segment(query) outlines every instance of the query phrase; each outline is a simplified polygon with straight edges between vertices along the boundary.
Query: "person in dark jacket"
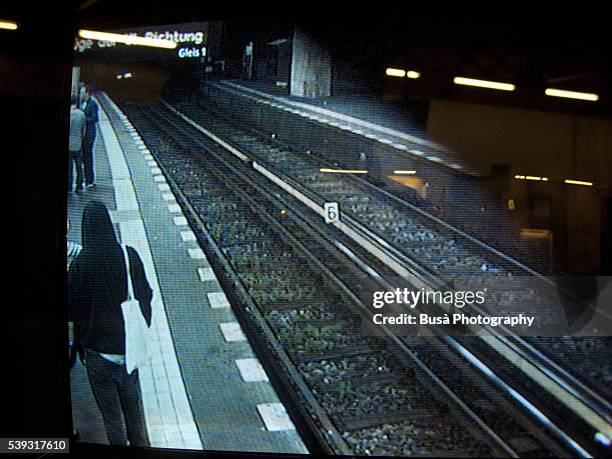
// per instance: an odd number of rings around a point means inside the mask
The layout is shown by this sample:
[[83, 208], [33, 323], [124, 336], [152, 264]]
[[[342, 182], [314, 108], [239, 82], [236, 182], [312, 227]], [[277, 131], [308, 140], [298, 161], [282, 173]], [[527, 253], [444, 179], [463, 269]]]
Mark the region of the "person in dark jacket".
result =
[[86, 121], [86, 128], [85, 137], [83, 141], [83, 158], [85, 174], [86, 187], [93, 187], [95, 183], [94, 170], [94, 158], [93, 147], [95, 140], [97, 130], [96, 125], [98, 121], [98, 105], [91, 97], [91, 90], [88, 86], [84, 91], [82, 109], [85, 115]]
[[[108, 210], [102, 202], [92, 201], [85, 206], [82, 219], [82, 250], [71, 265], [68, 274], [68, 298], [70, 309], [70, 318], [73, 322], [75, 346], [86, 367], [90, 384], [103, 417], [109, 442], [113, 444], [130, 445], [149, 446], [137, 369], [128, 375], [125, 364], [125, 334], [121, 303], [127, 299], [127, 273], [123, 250], [118, 242]], [[137, 252], [128, 245], [127, 249], [134, 295], [139, 302], [143, 316], [150, 327], [152, 316], [152, 291], [146, 278], [143, 264]]]

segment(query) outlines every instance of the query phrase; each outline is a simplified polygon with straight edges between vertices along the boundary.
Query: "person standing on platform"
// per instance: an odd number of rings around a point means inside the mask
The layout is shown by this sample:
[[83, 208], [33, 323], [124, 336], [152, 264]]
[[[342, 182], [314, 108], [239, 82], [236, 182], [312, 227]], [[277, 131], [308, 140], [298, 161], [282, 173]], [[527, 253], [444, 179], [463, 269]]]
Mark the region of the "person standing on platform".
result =
[[71, 192], [73, 188], [73, 167], [76, 168], [77, 177], [76, 192], [78, 194], [82, 193], [84, 185], [83, 156], [83, 142], [86, 132], [86, 121], [85, 114], [77, 107], [77, 97], [73, 96], [71, 102], [70, 121], [69, 144], [69, 157], [68, 180], [68, 191]]
[[[139, 302], [142, 314], [149, 328], [152, 320], [151, 302], [153, 294], [146, 277], [143, 264], [137, 252], [127, 245], [126, 252], [118, 242], [108, 210], [102, 202], [92, 201], [85, 206], [82, 219], [82, 250], [71, 265], [68, 274], [68, 300], [70, 308], [70, 316], [74, 329], [74, 346], [87, 370], [89, 381], [97, 403], [103, 417], [109, 444], [145, 446], [150, 446], [147, 431], [137, 368], [129, 375], [125, 362], [126, 340], [121, 304], [128, 298], [128, 274], [132, 282], [134, 296]], [[128, 255], [130, 268], [128, 273], [124, 252]]]
[[82, 108], [86, 118], [86, 132], [83, 144], [83, 152], [85, 175], [86, 187], [92, 187], [95, 185], [94, 174], [94, 157], [93, 150], [96, 134], [96, 124], [98, 121], [98, 105], [91, 97], [91, 88], [87, 87], [83, 94], [83, 99]]

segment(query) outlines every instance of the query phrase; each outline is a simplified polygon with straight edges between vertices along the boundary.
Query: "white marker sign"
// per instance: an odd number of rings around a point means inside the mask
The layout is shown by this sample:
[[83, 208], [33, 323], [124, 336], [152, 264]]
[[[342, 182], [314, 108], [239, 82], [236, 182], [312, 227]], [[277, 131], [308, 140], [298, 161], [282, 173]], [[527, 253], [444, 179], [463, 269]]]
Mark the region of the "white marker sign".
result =
[[339, 221], [339, 207], [337, 202], [333, 202], [329, 203], [325, 203], [324, 205], [325, 217], [325, 221], [326, 223], [330, 223]]

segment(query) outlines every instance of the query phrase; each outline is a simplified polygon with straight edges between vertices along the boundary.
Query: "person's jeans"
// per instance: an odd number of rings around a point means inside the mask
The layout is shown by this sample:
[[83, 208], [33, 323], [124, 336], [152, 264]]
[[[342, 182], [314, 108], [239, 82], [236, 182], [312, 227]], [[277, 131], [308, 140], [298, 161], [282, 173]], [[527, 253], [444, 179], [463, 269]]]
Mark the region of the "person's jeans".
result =
[[79, 191], [83, 189], [84, 184], [83, 161], [83, 156], [82, 151], [70, 151], [69, 154], [68, 181], [68, 192], [72, 191], [73, 183], [73, 164], [76, 168], [77, 176], [76, 190]]
[[83, 141], [83, 158], [86, 184], [89, 185], [94, 184], [94, 162], [93, 147], [95, 140], [96, 134], [96, 130], [95, 126], [93, 128], [88, 126], [85, 137]]
[[98, 405], [103, 417], [107, 435], [110, 444], [127, 445], [129, 439], [129, 445], [138, 446], [150, 446], [145, 420], [137, 369], [131, 374], [127, 373], [125, 365], [117, 364], [109, 361], [96, 352], [85, 348], [85, 363], [90, 384]]

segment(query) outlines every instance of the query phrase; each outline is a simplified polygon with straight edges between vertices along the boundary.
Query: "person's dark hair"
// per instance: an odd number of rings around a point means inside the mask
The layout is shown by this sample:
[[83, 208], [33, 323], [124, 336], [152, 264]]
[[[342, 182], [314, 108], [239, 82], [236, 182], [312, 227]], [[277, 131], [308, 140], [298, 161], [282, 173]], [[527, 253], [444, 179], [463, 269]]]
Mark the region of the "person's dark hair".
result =
[[82, 230], [82, 240], [83, 250], [88, 251], [103, 252], [107, 250], [112, 250], [118, 246], [118, 242], [108, 209], [103, 203], [94, 200], [89, 202], [86, 206], [83, 212], [81, 232]]

